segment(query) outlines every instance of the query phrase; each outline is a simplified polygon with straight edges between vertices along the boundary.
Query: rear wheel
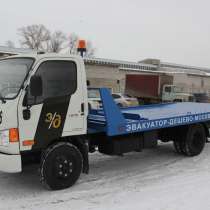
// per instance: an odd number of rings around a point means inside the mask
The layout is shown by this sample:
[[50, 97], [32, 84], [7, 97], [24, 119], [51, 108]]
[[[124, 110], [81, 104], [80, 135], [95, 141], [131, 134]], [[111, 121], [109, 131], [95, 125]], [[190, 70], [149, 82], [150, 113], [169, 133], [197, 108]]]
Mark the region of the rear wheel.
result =
[[53, 190], [58, 190], [67, 188], [71, 186], [76, 182], [80, 175], [82, 170], [83, 161], [82, 156], [79, 150], [73, 145], [69, 143], [65, 142], [61, 142], [56, 144], [49, 147], [44, 153], [42, 157], [40, 170], [40, 174], [41, 182], [49, 188]]
[[173, 141], [175, 150], [178, 154], [183, 154], [182, 146], [180, 140], [174, 140], [174, 143]]
[[187, 131], [188, 131], [188, 127], [184, 126], [183, 126], [179, 128], [178, 128], [174, 134], [175, 137], [174, 142], [174, 147], [176, 152], [180, 154], [184, 154], [185, 156], [185, 145], [184, 147]]
[[206, 139], [207, 138], [205, 132], [204, 127], [200, 124], [196, 124], [198, 125], [191, 125], [188, 130], [187, 136], [185, 142], [185, 152], [187, 156], [194, 156], [199, 155], [202, 151], [205, 145]]
[[179, 129], [178, 133], [175, 140], [174, 141], [174, 147], [177, 153], [186, 155], [187, 156], [194, 156], [199, 155], [202, 151], [205, 145], [206, 140], [206, 136], [204, 128], [201, 124], [194, 124], [196, 125], [191, 125], [187, 127], [183, 127]]

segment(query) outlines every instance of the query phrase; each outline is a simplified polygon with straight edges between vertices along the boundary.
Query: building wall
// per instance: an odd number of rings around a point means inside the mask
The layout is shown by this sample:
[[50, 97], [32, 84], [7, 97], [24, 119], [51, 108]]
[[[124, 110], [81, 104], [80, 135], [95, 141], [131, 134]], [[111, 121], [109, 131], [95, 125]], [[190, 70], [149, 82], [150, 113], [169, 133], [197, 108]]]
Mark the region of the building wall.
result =
[[105, 87], [110, 88], [114, 91], [112, 92], [121, 92], [123, 93], [125, 89], [126, 77], [127, 74], [149, 74], [141, 71], [123, 70], [120, 69], [116, 66], [110, 66], [96, 65], [92, 65], [86, 64], [85, 66], [87, 75], [87, 79], [90, 83], [90, 87], [96, 87], [94, 88]]
[[106, 87], [110, 88], [115, 92], [121, 92], [121, 86], [120, 81], [124, 79], [124, 74], [121, 74], [123, 73], [119, 71], [118, 67], [111, 66], [93, 65], [85, 65], [86, 69], [87, 77], [87, 81], [88, 79], [90, 83], [90, 87], [95, 87], [97, 88], [102, 87]]
[[[92, 65], [88, 64], [86, 66], [87, 78], [90, 82], [90, 87], [106, 87], [110, 88], [115, 92], [124, 92], [125, 86], [125, 79], [127, 74], [154, 74], [155, 72], [154, 73], [144, 72], [141, 71], [120, 69], [116, 66], [100, 65]], [[210, 76], [203, 76], [195, 75], [184, 73], [170, 73], [174, 78], [174, 84], [182, 88], [183, 92], [196, 93], [210, 92]]]
[[189, 74], [174, 74], [174, 84], [178, 86], [183, 87], [183, 89], [185, 92], [194, 93], [210, 93], [210, 77], [208, 76], [191, 75]]

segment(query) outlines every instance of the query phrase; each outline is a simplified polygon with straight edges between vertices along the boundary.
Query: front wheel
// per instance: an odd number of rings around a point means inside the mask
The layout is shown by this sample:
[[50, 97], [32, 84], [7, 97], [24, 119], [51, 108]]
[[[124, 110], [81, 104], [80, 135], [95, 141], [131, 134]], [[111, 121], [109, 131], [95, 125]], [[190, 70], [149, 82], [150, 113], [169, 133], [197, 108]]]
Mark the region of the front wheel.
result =
[[42, 157], [40, 169], [40, 176], [41, 182], [49, 188], [53, 190], [58, 190], [67, 188], [71, 186], [76, 182], [80, 175], [82, 170], [83, 161], [82, 160], [82, 156], [79, 150], [73, 145], [69, 143], [65, 142], [60, 142], [56, 144], [49, 147], [44, 153]]

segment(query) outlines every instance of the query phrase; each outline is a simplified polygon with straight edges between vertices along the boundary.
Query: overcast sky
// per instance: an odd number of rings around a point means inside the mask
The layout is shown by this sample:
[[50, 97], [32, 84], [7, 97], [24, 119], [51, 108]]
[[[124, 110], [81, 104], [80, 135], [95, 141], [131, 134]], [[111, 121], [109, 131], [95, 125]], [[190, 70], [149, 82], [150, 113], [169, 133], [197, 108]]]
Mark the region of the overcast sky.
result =
[[99, 57], [135, 61], [141, 60], [145, 58], [159, 58], [166, 62], [172, 62], [191, 65], [210, 67], [210, 0], [85, 0], [61, 0], [57, 1], [53, 0], [0, 0], [0, 24], [1, 28], [0, 39], [0, 45], [4, 45], [5, 41], [10, 40], [15, 41], [17, 47], [19, 38], [16, 30], [22, 26], [33, 24], [43, 24], [51, 30], [61, 30], [68, 34], [74, 32], [78, 34], [81, 38], [91, 40], [94, 45], [97, 49], [96, 56]]

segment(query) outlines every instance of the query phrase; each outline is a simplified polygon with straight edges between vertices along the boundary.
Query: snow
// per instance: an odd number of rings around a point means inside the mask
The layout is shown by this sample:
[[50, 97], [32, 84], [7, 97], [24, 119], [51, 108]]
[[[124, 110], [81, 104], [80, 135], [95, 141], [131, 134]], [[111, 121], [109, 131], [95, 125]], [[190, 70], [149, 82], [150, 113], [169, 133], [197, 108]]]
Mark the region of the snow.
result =
[[172, 146], [169, 142], [168, 144], [160, 144], [157, 148], [146, 150], [140, 153], [132, 153], [126, 154], [122, 157], [111, 156], [105, 156], [97, 153], [90, 155], [90, 174], [86, 175], [82, 174], [78, 182], [71, 188], [60, 191], [50, 191], [43, 188], [40, 184], [36, 165], [26, 167], [23, 173], [19, 174], [12, 174], [0, 173], [0, 210], [20, 209], [33, 210], [59, 210], [78, 210], [82, 209], [105, 210], [137, 210], [141, 209], [146, 210], [186, 210], [209, 209], [210, 203], [209, 194], [210, 196], [210, 144], [207, 144], [202, 154], [192, 158], [182, 156], [175, 153]]

